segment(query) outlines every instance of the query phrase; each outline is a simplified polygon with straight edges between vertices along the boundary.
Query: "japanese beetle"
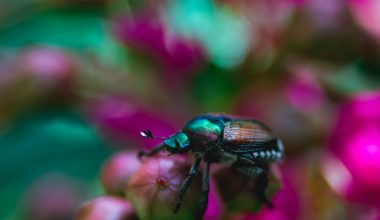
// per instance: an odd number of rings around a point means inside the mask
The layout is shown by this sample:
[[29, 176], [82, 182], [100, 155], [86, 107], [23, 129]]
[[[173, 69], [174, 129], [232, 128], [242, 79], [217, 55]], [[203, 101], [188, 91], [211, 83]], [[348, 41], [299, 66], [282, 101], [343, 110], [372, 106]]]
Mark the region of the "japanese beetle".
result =
[[[151, 156], [163, 150], [167, 150], [172, 154], [191, 152], [195, 157], [195, 161], [189, 172], [188, 176], [182, 184], [179, 196], [174, 212], [178, 212], [183, 200], [184, 196], [194, 177], [198, 174], [200, 165], [202, 160], [206, 163], [203, 173], [203, 184], [202, 189], [204, 193], [204, 197], [201, 201], [201, 207], [203, 212], [206, 210], [208, 201], [209, 183], [209, 171], [211, 163], [219, 163], [231, 167], [244, 174], [255, 178], [256, 184], [254, 193], [260, 201], [265, 202], [270, 208], [272, 205], [265, 194], [265, 190], [268, 184], [267, 170], [270, 163], [278, 161], [282, 159], [284, 150], [281, 140], [275, 137], [266, 125], [256, 120], [239, 118], [226, 115], [214, 114], [209, 114], [196, 117], [187, 123], [181, 131], [168, 138], [162, 138], [164, 143], [148, 152], [140, 152], [139, 156]], [[149, 138], [161, 138], [153, 136], [149, 130], [141, 132], [142, 136]]]

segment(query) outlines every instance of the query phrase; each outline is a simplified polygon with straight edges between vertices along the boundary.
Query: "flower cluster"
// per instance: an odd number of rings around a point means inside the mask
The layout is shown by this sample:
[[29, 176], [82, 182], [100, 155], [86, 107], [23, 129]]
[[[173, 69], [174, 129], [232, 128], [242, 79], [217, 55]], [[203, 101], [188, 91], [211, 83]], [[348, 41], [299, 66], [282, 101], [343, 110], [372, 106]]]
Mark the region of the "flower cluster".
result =
[[[208, 196], [208, 204], [206, 212], [202, 213], [200, 202], [205, 196], [202, 190], [202, 172], [195, 178], [187, 192], [181, 208], [177, 214], [173, 212], [183, 183], [188, 175], [192, 162], [191, 157], [173, 155], [169, 157], [163, 154], [152, 157], [138, 159], [137, 152], [131, 152], [120, 152], [111, 157], [104, 165], [101, 171], [101, 180], [107, 195], [98, 197], [82, 205], [77, 211], [76, 218], [81, 220], [100, 219], [107, 219], [111, 216], [116, 216], [111, 219], [136, 219], [159, 219], [177, 218], [184, 219], [219, 219], [224, 216], [236, 219], [244, 218], [250, 214], [241, 215], [247, 213], [258, 210], [262, 205], [254, 195], [255, 180], [229, 168], [217, 166], [213, 167], [211, 178], [211, 189]], [[287, 205], [281, 195], [289, 195], [295, 198], [294, 205], [298, 204], [293, 188], [287, 183], [279, 194], [273, 200], [276, 210], [266, 208], [261, 215], [272, 215], [273, 213], [284, 212], [284, 219], [291, 219], [297, 215], [297, 211]], [[279, 187], [278, 176], [271, 176], [271, 183], [269, 190], [273, 196]]]
[[[0, 199], [0, 219], [85, 219], [191, 219], [230, 220], [357, 219], [380, 220], [380, 71], [380, 2], [375, 0], [201, 0], [148, 1], [74, 0], [47, 1], [41, 0], [16, 1], [2, 0], [0, 7]], [[200, 205], [205, 196], [202, 190], [202, 171], [193, 181], [178, 214], [173, 213], [181, 186], [194, 160], [191, 153], [167, 156], [165, 151], [153, 157], [137, 158], [138, 151], [147, 151], [161, 144], [161, 139], [147, 139], [139, 135], [141, 131], [150, 130], [158, 137], [166, 138], [178, 132], [191, 118], [209, 113], [223, 113], [260, 120], [270, 127], [274, 135], [285, 143], [284, 160], [270, 167], [268, 194], [274, 206], [273, 210], [263, 206], [252, 193], [255, 189], [255, 181], [230, 167], [215, 163], [211, 165], [209, 201], [206, 212], [201, 217]]]
[[380, 119], [380, 97], [379, 93], [365, 93], [357, 95], [343, 104], [338, 112], [337, 122], [332, 134], [330, 142], [330, 148], [332, 155], [330, 165], [325, 168], [326, 178], [338, 194], [352, 201], [358, 201], [373, 207], [379, 207], [380, 202], [379, 198], [380, 194], [379, 188], [380, 180], [376, 173], [380, 172], [380, 138], [379, 140], [380, 129], [379, 125]]

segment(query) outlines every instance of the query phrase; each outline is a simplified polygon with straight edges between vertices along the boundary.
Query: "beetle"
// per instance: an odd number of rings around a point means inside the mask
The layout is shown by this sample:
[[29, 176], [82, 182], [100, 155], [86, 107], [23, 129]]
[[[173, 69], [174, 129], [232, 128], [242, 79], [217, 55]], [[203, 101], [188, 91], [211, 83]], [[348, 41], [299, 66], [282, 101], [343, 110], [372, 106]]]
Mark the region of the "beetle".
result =
[[209, 185], [209, 176], [210, 164], [217, 163], [225, 165], [233, 168], [245, 175], [255, 178], [256, 184], [254, 192], [257, 198], [268, 206], [273, 207], [266, 195], [265, 190], [268, 184], [268, 168], [270, 163], [276, 162], [282, 159], [284, 154], [284, 148], [281, 140], [274, 136], [268, 126], [257, 120], [241, 118], [222, 114], [209, 114], [198, 116], [189, 121], [181, 131], [167, 138], [153, 136], [152, 132], [148, 130], [143, 131], [139, 134], [147, 138], [159, 138], [164, 141], [161, 145], [147, 152], [140, 152], [138, 157], [145, 156], [152, 156], [165, 149], [172, 154], [190, 153], [195, 156], [195, 161], [181, 187], [176, 205], [173, 211], [177, 213], [181, 206], [186, 192], [192, 181], [197, 176], [202, 160], [205, 164], [202, 179], [202, 186], [203, 196], [200, 206], [202, 213], [206, 210], [208, 201]]

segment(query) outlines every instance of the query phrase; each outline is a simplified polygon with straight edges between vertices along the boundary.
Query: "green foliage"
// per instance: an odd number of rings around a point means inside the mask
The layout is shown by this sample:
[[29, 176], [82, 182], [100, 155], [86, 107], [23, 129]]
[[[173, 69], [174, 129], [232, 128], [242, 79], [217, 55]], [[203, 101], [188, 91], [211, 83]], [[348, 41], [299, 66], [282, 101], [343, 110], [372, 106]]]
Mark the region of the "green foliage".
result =
[[1, 219], [18, 203], [21, 195], [27, 187], [29, 185], [38, 178], [48, 173], [58, 173], [81, 180], [85, 181], [92, 184], [97, 175], [101, 162], [108, 156], [109, 151], [93, 129], [85, 121], [81, 115], [72, 111], [65, 109], [55, 111], [34, 113], [19, 119], [17, 124], [8, 130], [4, 131], [0, 134], [0, 153], [1, 157], [0, 164], [0, 183], [1, 187], [0, 192], [0, 207]]
[[236, 84], [234, 76], [231, 72], [222, 71], [222, 70], [214, 66], [210, 66], [207, 68], [200, 74], [199, 74], [195, 80], [194, 87], [194, 96], [199, 105], [202, 109], [202, 112], [226, 112], [230, 111], [236, 96], [238, 94], [239, 88], [238, 84]]
[[105, 21], [105, 13], [99, 9], [76, 7], [70, 8], [52, 9], [25, 16], [15, 22], [0, 24], [0, 48], [22, 48], [37, 44], [46, 44], [69, 48], [77, 51], [80, 53], [94, 53], [103, 61], [114, 63], [119, 63], [121, 57], [125, 58], [121, 49], [116, 43], [110, 32], [108, 25]]

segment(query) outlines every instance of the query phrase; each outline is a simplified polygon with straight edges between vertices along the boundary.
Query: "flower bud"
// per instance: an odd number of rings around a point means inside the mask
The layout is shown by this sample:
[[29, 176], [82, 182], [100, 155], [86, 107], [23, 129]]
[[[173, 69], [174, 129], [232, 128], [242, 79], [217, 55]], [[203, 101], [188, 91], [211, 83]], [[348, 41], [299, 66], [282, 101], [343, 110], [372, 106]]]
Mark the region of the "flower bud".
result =
[[139, 219], [145, 220], [146, 219], [152, 220], [157, 219], [200, 219], [199, 205], [202, 196], [201, 175], [196, 176], [188, 189], [181, 207], [176, 215], [173, 211], [176, 205], [181, 187], [182, 184], [188, 175], [191, 166], [191, 162], [180, 156], [174, 155], [170, 157], [156, 157], [146, 158], [146, 160], [135, 174], [129, 180], [126, 190], [127, 197], [131, 202], [135, 208]]
[[[259, 201], [254, 193], [255, 189], [255, 179], [239, 172], [231, 168], [224, 167], [215, 172], [214, 177], [223, 201], [224, 201], [227, 208], [232, 211], [239, 211], [237, 212], [245, 211], [256, 212], [260, 209], [263, 204], [262, 201]], [[266, 190], [267, 197], [270, 201], [272, 196], [278, 191], [279, 187], [279, 183], [273, 176], [269, 176], [269, 184]]]
[[22, 212], [21, 210], [22, 219], [39, 220], [73, 219], [76, 207], [78, 206], [85, 195], [85, 191], [82, 185], [78, 184], [78, 182], [67, 177], [55, 174], [49, 174], [42, 177], [30, 186], [21, 204]]
[[77, 211], [75, 220], [138, 220], [131, 205], [128, 201], [120, 198], [109, 196], [103, 196], [94, 199], [82, 205]]
[[379, 24], [380, 20], [380, 3], [379, 1], [367, 0], [350, 0], [349, 3], [350, 9], [353, 16], [356, 21], [360, 26], [373, 35], [378, 38], [380, 38], [380, 28]]
[[142, 131], [148, 129], [152, 130], [157, 136], [166, 136], [174, 133], [175, 131], [170, 121], [155, 112], [148, 111], [130, 100], [114, 96], [108, 96], [106, 97], [100, 98], [89, 104], [88, 109], [88, 114], [93, 122], [103, 131], [114, 140], [123, 142], [135, 146], [141, 147], [147, 149], [151, 148], [160, 144], [163, 140], [147, 139], [138, 134]]
[[127, 46], [152, 56], [163, 67], [163, 71], [157, 70], [163, 74], [167, 82], [172, 87], [181, 82], [188, 80], [191, 74], [195, 74], [204, 61], [204, 53], [200, 45], [193, 40], [185, 38], [170, 31], [171, 27], [169, 27], [163, 22], [159, 16], [155, 16], [154, 13], [137, 15], [133, 20], [126, 18], [121, 18], [115, 21], [115, 32], [118, 38]]
[[380, 177], [376, 174], [380, 172], [380, 126], [379, 128], [380, 116], [379, 112], [380, 106], [380, 93], [375, 93], [365, 93], [357, 95], [351, 100], [341, 106], [337, 121], [330, 140], [330, 151], [333, 152], [332, 159], [328, 161], [325, 171], [325, 176], [332, 188], [340, 195], [347, 199], [368, 204], [375, 205], [380, 204], [380, 189], [379, 191]]
[[[281, 181], [282, 183], [281, 189], [279, 189], [274, 195], [273, 190], [275, 188], [279, 188], [278, 183], [274, 184], [274, 181], [270, 182], [267, 190], [268, 194], [273, 194], [271, 200], [274, 207], [272, 208], [264, 207], [258, 212], [239, 213], [234, 220], [288, 220], [299, 219], [301, 213], [299, 192], [297, 190], [293, 174], [296, 170], [289, 165], [285, 168], [277, 171], [281, 173]], [[277, 175], [280, 175], [280, 174], [275, 174], [278, 179]], [[274, 176], [272, 176], [272, 181]]]
[[48, 91], [64, 92], [68, 92], [73, 89], [75, 77], [78, 71], [78, 66], [70, 54], [56, 48], [52, 47], [42, 46], [38, 46], [40, 47], [35, 47], [28, 50], [21, 55], [16, 62], [15, 68], [19, 73], [24, 74], [32, 78], [40, 85], [40, 89]]
[[136, 170], [140, 167], [141, 163], [137, 156], [137, 152], [122, 152], [117, 154], [113, 156], [104, 164], [101, 175], [101, 179], [103, 186], [105, 190], [108, 194], [124, 196], [124, 190], [129, 179]]

